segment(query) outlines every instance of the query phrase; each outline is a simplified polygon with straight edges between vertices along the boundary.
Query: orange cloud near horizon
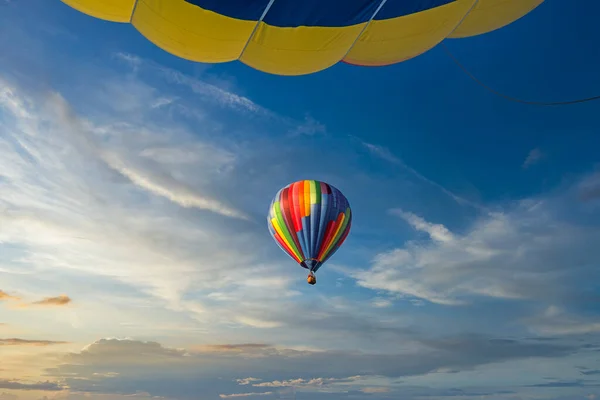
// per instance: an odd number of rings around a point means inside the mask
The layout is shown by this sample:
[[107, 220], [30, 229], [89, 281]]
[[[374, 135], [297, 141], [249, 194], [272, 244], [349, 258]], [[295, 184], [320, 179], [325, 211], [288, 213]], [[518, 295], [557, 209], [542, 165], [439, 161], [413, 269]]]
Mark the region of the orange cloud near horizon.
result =
[[9, 300], [17, 301], [21, 299], [20, 298], [15, 296], [10, 295], [7, 293], [1, 290], [0, 291], [0, 301]]
[[65, 306], [72, 303], [72, 299], [68, 296], [63, 294], [58, 296], [52, 297], [47, 297], [40, 300], [29, 303], [24, 302], [21, 298], [7, 293], [1, 290], [0, 291], [0, 301], [13, 301], [18, 303], [14, 306], [20, 308], [26, 308], [34, 306]]
[[31, 303], [33, 305], [56, 306], [61, 306], [69, 304], [73, 301], [72, 300], [69, 296], [63, 295], [59, 295], [61, 296], [53, 297], [49, 297], [42, 299], [42, 300]]

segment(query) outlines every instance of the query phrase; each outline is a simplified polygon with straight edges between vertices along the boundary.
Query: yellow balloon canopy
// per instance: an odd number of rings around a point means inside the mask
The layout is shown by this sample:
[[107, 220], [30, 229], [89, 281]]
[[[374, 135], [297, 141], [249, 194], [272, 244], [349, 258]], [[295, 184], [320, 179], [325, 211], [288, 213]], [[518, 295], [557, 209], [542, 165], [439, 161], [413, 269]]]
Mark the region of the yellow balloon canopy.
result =
[[527, 14], [541, 4], [544, 0], [61, 0], [66, 4], [86, 14], [109, 21], [130, 23], [149, 40], [171, 54], [197, 62], [216, 63], [238, 60], [258, 70], [279, 75], [303, 75], [323, 70], [341, 61], [360, 66], [382, 66], [401, 62], [417, 56], [429, 50], [446, 38], [460, 38], [483, 34], [505, 26]]

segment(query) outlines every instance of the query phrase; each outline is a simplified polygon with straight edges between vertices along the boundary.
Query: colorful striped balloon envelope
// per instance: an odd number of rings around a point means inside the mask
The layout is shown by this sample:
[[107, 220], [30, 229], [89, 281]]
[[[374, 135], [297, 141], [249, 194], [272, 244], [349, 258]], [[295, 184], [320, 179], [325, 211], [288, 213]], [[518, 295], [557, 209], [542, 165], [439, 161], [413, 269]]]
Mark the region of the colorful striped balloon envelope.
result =
[[271, 203], [267, 220], [270, 233], [280, 248], [304, 268], [309, 269], [311, 273], [317, 271], [339, 248], [348, 236], [351, 226], [352, 217], [350, 205], [345, 196], [336, 188], [324, 182], [313, 180], [302, 180], [290, 184], [278, 191]]
[[446, 38], [460, 38], [478, 35], [503, 27], [522, 17], [541, 4], [544, 0], [61, 0], [66, 4], [84, 13], [104, 20], [129, 23], [150, 41], [170, 53], [189, 60], [207, 63], [217, 63], [238, 60], [255, 69], [279, 75], [303, 75], [323, 70], [339, 62], [365, 66], [381, 66], [405, 61], [429, 50]]

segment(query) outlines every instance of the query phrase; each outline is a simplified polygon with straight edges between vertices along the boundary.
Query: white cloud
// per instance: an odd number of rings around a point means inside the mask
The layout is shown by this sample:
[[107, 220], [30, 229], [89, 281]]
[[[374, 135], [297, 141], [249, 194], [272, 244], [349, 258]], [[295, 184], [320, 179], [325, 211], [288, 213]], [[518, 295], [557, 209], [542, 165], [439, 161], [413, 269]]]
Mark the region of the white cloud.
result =
[[282, 323], [277, 321], [271, 321], [259, 318], [255, 318], [243, 315], [239, 315], [236, 319], [239, 323], [249, 326], [257, 328], [274, 328], [282, 326]]
[[440, 242], [452, 242], [454, 239], [454, 235], [444, 226], [440, 224], [433, 224], [426, 221], [422, 218], [412, 213], [403, 211], [399, 209], [394, 209], [390, 211], [393, 215], [399, 216], [408, 222], [414, 229], [425, 232], [430, 236], [432, 240]]
[[378, 308], [384, 308], [392, 306], [393, 304], [392, 300], [388, 299], [378, 298], [376, 298], [371, 301], [372, 306]]
[[269, 396], [277, 394], [273, 392], [268, 391], [270, 392], [251, 392], [247, 393], [227, 394], [221, 394], [219, 395], [220, 397], [225, 399], [230, 398], [250, 397], [261, 396]]
[[136, 73], [143, 61], [140, 57], [137, 56], [130, 53], [127, 53], [119, 52], [114, 54], [114, 57], [121, 60], [130, 65], [132, 69], [133, 69]]
[[251, 377], [247, 378], [239, 379], [236, 379], [236, 382], [240, 385], [248, 385], [252, 383], [253, 382], [260, 381], [260, 379]]
[[129, 179], [133, 183], [155, 194], [166, 198], [184, 207], [194, 207], [211, 211], [227, 216], [245, 219], [249, 219], [244, 213], [224, 205], [220, 201], [203, 196], [188, 186], [166, 175], [160, 175], [141, 168], [136, 168], [129, 165], [117, 155], [113, 154], [108, 154], [103, 157], [109, 166]]
[[158, 97], [151, 106], [153, 108], [159, 108], [172, 104], [177, 99], [166, 97]]
[[269, 382], [264, 382], [252, 384], [255, 387], [285, 387], [308, 388], [316, 388], [333, 385], [339, 383], [346, 383], [355, 382], [361, 380], [362, 376], [352, 376], [354, 377], [340, 378], [315, 378], [307, 379], [299, 378], [281, 381], [277, 380]]
[[[573, 197], [573, 192], [582, 185], [578, 183], [565, 191], [541, 200], [523, 200], [504, 213], [497, 213], [482, 218], [461, 234], [450, 232], [444, 225], [431, 223], [413, 214], [402, 211], [392, 210], [418, 230], [426, 232], [432, 241], [410, 241], [405, 246], [384, 252], [376, 256], [370, 269], [348, 271], [363, 287], [411, 296], [440, 304], [453, 305], [468, 304], [475, 295], [500, 299], [527, 299], [545, 302], [552, 301], [572, 301], [593, 294], [593, 276], [597, 276], [597, 271], [593, 267], [600, 259], [600, 254], [595, 244], [600, 236], [600, 229], [591, 222], [596, 216], [594, 209], [587, 209]], [[582, 217], [577, 213], [588, 213]]]

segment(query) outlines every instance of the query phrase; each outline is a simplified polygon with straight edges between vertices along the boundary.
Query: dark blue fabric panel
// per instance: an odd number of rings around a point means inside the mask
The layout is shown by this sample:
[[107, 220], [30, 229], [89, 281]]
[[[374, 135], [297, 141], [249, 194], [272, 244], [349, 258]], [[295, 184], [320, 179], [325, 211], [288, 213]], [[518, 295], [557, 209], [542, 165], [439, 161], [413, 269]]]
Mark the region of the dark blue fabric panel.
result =
[[412, 14], [430, 9], [454, 2], [455, 0], [387, 0], [387, 1], [374, 19], [379, 20], [389, 19]]
[[382, 0], [275, 0], [264, 20], [264, 22], [270, 25], [282, 27], [313, 26], [317, 26], [336, 27], [354, 25], [370, 20]]
[[[373, 15], [383, 0], [275, 0], [265, 17], [264, 21], [270, 25], [282, 27], [313, 26], [340, 27], [352, 25], [368, 21]], [[184, 0], [189, 3], [214, 12], [238, 19], [255, 21], [259, 20], [270, 0]], [[394, 18], [423, 11], [450, 3], [457, 0], [388, 0], [374, 19], [378, 20]]]
[[200, 7], [203, 9], [208, 10], [237, 19], [258, 21], [269, 3], [269, 0], [185, 0], [186, 2]]

